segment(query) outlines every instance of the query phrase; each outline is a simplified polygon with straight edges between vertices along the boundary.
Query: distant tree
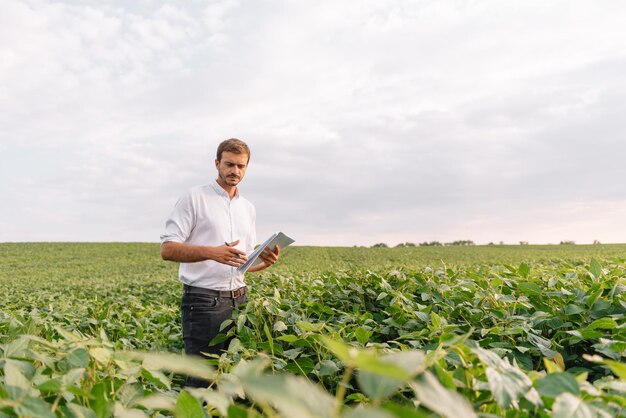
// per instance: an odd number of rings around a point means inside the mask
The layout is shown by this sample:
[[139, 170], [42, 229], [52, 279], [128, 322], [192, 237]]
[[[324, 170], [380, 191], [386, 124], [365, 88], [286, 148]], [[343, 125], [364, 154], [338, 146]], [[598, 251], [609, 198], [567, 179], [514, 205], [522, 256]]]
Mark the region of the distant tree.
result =
[[595, 245], [599, 245], [602, 243], [598, 240], [594, 240], [593, 243]]
[[403, 243], [398, 243], [400, 244], [396, 245], [396, 248], [403, 247], [415, 247], [415, 244], [410, 242], [405, 242]]
[[440, 246], [444, 245], [437, 241], [432, 241], [430, 242], [423, 242], [418, 245], [420, 246]]
[[448, 242], [450, 243], [445, 243], [446, 246], [472, 246], [476, 244], [473, 241], [469, 240], [456, 240], [458, 241]]
[[529, 245], [528, 241], [519, 241], [519, 245], [523, 246], [528, 245]]
[[388, 245], [384, 243], [377, 243], [373, 245], [372, 244], [372, 248], [388, 248]]
[[575, 241], [569, 240], [564, 240], [559, 243], [559, 245], [575, 245]]
[[500, 240], [499, 245], [504, 245], [504, 243], [505, 242], [501, 241]]
[[486, 245], [490, 246], [494, 246], [495, 244], [492, 242], [490, 242]]

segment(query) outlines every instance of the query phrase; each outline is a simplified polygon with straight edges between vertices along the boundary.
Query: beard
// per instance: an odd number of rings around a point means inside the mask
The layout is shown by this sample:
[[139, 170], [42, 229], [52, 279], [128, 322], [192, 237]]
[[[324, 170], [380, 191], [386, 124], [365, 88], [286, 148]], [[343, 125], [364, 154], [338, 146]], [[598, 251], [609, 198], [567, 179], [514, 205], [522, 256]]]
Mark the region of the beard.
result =
[[230, 186], [235, 186], [240, 182], [240, 178], [236, 176], [221, 176], [222, 181], [226, 184]]

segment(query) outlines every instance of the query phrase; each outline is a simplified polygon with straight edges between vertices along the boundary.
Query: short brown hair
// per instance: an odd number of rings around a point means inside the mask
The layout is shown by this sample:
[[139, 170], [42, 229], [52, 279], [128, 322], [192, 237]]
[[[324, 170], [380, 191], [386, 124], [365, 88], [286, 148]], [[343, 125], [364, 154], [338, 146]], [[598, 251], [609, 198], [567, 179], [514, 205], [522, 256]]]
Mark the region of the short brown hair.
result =
[[248, 154], [248, 163], [250, 159], [250, 150], [248, 146], [244, 141], [234, 138], [230, 138], [220, 143], [217, 149], [216, 160], [221, 161], [223, 151], [224, 152], [231, 152], [237, 154]]

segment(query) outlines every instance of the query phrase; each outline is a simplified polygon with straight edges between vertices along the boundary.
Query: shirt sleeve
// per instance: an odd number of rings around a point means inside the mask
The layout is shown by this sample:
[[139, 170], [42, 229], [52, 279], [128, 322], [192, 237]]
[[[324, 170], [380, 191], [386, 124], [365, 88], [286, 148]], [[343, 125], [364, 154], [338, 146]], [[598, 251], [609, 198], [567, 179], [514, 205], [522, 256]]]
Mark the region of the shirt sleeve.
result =
[[195, 211], [193, 206], [192, 197], [190, 194], [186, 194], [178, 200], [165, 224], [165, 232], [160, 236], [161, 244], [168, 242], [175, 242], [184, 243], [190, 235], [195, 225]]

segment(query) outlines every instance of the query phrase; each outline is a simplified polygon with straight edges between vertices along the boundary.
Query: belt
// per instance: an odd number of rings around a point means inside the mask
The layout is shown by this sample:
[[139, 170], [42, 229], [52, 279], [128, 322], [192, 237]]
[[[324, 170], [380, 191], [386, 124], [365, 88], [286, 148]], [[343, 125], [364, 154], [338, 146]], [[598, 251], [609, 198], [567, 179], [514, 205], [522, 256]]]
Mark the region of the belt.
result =
[[187, 294], [197, 294], [228, 298], [232, 298], [235, 299], [245, 295], [247, 290], [246, 286], [233, 290], [224, 291], [220, 291], [211, 289], [192, 286], [184, 284], [184, 292]]

